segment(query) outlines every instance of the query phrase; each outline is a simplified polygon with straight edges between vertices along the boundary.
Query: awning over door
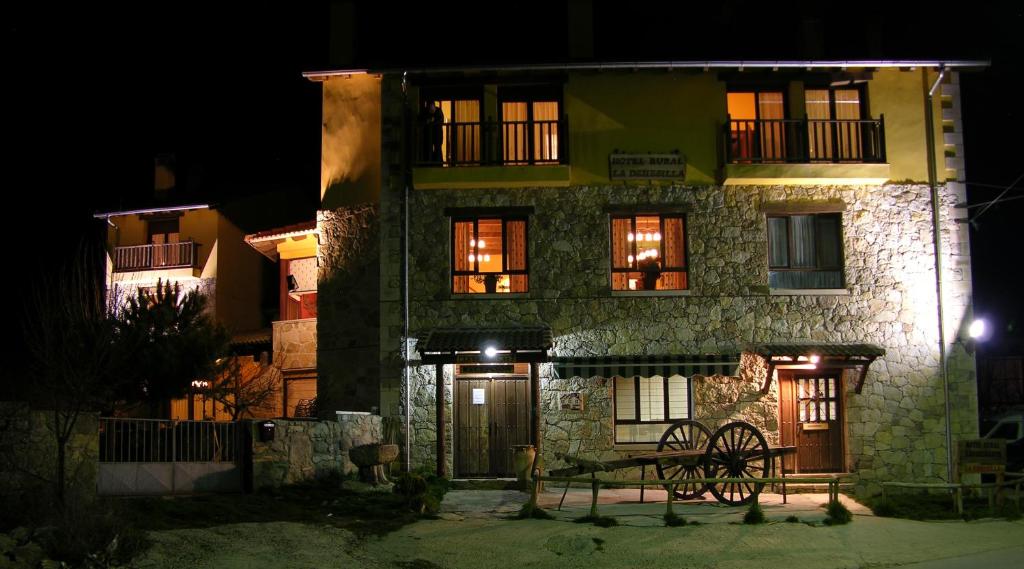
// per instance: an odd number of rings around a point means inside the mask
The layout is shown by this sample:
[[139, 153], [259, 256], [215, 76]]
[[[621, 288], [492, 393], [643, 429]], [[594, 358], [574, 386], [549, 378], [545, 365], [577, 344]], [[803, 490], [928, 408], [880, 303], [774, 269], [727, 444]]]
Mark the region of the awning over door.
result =
[[636, 376], [647, 377], [655, 376], [670, 377], [674, 375], [689, 377], [696, 374], [707, 375], [735, 375], [740, 361], [739, 353], [725, 355], [676, 355], [654, 356], [609, 356], [585, 358], [575, 357], [564, 357], [554, 358], [554, 369], [556, 376], [560, 378], [583, 377], [587, 378], [596, 376], [608, 378], [618, 376], [627, 378]]
[[484, 328], [432, 329], [419, 338], [418, 350], [422, 355], [423, 362], [428, 364], [467, 363], [493, 363], [548, 362], [548, 351], [553, 345], [551, 330], [547, 327], [513, 327], [508, 328]]
[[805, 343], [783, 343], [781, 344], [758, 344], [749, 347], [746, 351], [764, 359], [767, 365], [767, 371], [762, 388], [762, 392], [768, 392], [776, 367], [781, 365], [794, 366], [806, 366], [810, 369], [837, 368], [858, 368], [860, 372], [855, 390], [857, 394], [861, 392], [868, 368], [874, 360], [885, 355], [885, 348], [872, 344], [827, 344]]

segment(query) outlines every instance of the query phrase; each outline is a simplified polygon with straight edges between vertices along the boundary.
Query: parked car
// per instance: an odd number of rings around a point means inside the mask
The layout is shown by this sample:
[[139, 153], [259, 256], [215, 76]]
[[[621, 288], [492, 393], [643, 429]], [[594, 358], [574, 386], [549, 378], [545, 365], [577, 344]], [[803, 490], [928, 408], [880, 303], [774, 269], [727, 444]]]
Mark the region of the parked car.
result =
[[998, 420], [994, 426], [982, 438], [1007, 439], [1007, 471], [1018, 472], [1024, 471], [1024, 412], [1017, 412], [1005, 416]]

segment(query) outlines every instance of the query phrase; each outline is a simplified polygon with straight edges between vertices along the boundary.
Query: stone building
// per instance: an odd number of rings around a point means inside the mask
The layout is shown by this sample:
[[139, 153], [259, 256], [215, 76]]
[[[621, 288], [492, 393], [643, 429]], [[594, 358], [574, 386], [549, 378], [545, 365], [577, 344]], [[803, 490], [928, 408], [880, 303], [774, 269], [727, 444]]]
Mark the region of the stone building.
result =
[[736, 419], [757, 425], [770, 444], [798, 447], [790, 472], [850, 472], [862, 492], [875, 492], [881, 480], [943, 480], [952, 476], [951, 442], [977, 435], [974, 359], [963, 338], [972, 313], [967, 228], [955, 222], [954, 204], [965, 201], [958, 73], [980, 63], [947, 61], [789, 62], [669, 62], [617, 67], [613, 64], [310, 72], [305, 75], [323, 86], [323, 130], [319, 265], [318, 388], [321, 415], [341, 410], [373, 410], [405, 421], [405, 461], [456, 477], [508, 476], [512, 445], [537, 444], [548, 469], [562, 464], [557, 452], [601, 460], [656, 447], [667, 428], [680, 419], [697, 419], [712, 429]]

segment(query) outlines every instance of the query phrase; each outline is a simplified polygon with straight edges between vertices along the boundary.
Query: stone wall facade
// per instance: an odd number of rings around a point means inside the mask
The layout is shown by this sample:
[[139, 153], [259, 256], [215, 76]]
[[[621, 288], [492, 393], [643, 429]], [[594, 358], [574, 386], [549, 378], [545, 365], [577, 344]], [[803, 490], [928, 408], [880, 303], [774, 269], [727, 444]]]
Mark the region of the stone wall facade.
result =
[[273, 322], [273, 362], [283, 370], [298, 369], [315, 369], [317, 365], [317, 318], [300, 320], [279, 321]]
[[356, 473], [358, 469], [350, 460], [348, 452], [354, 446], [381, 442], [381, 421], [379, 416], [366, 414], [343, 414], [334, 421], [325, 420], [317, 421], [275, 419], [275, 439], [265, 443], [259, 440], [259, 422], [252, 423], [253, 433], [253, 444], [252, 463], [254, 489], [287, 485], [338, 475], [348, 475]]
[[318, 410], [322, 418], [333, 419], [335, 411], [372, 411], [379, 407], [380, 347], [379, 207], [366, 204], [318, 213], [318, 227], [320, 232], [317, 337], [318, 387]]
[[[861, 394], [855, 394], [852, 378], [845, 380], [846, 468], [859, 476], [862, 491], [875, 492], [881, 480], [937, 480], [946, 478], [945, 403], [941, 373], [929, 189], [926, 185], [753, 187], [662, 185], [412, 191], [410, 207], [410, 322], [412, 338], [436, 327], [499, 327], [546, 324], [553, 330], [555, 356], [629, 356], [738, 353], [752, 343], [804, 342], [823, 343], [872, 343], [883, 347], [887, 354], [871, 365]], [[524, 298], [458, 296], [451, 294], [449, 224], [444, 208], [519, 207], [534, 207], [529, 219], [529, 291]], [[613, 293], [610, 289], [608, 207], [687, 210], [688, 291], [647, 296]], [[828, 204], [842, 210], [845, 291], [775, 294], [768, 287], [767, 235], [764, 206]], [[946, 341], [953, 439], [976, 436], [976, 396], [973, 358], [956, 339], [970, 320], [970, 281], [966, 231], [952, 220], [953, 204], [963, 199], [962, 184], [940, 186]], [[615, 452], [611, 441], [610, 388], [598, 378], [553, 379], [542, 366], [544, 444], [554, 450], [571, 438], [570, 432], [589, 432], [585, 451], [598, 458]], [[771, 441], [778, 437], [778, 389], [762, 396], [752, 370], [734, 380], [712, 377], [694, 381], [695, 419], [717, 424], [733, 418], [756, 417]], [[413, 466], [435, 461], [433, 367], [414, 367], [410, 389]], [[562, 417], [552, 408], [556, 392], [569, 389], [585, 392], [592, 403], [581, 417]]]
[[[54, 436], [52, 412], [33, 410], [23, 403], [0, 401], [0, 503], [6, 503], [6, 499], [30, 492], [51, 492], [56, 476], [56, 444]], [[82, 413], [75, 422], [74, 430], [67, 445], [66, 464], [66, 480], [68, 495], [87, 499], [96, 495], [99, 458], [99, 434], [98, 413]]]

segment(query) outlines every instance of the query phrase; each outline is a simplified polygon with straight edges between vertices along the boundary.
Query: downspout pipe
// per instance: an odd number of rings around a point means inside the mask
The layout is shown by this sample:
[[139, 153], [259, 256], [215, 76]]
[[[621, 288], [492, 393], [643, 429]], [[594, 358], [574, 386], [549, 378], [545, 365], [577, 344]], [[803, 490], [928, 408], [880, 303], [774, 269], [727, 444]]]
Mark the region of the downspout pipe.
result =
[[411, 145], [409, 131], [411, 125], [408, 92], [407, 73], [402, 73], [403, 125], [403, 145], [402, 152], [403, 166], [402, 231], [401, 239], [402, 255], [401, 285], [402, 289], [402, 346], [401, 350], [403, 366], [402, 378], [404, 389], [404, 398], [403, 402], [405, 422], [404, 437], [404, 467], [406, 472], [411, 472], [411, 383], [409, 363], [410, 358], [409, 347], [409, 198], [411, 179]]
[[[933, 112], [934, 96], [946, 74], [947, 70], [944, 65], [935, 80], [927, 91], [925, 99], [925, 119], [928, 166], [928, 173], [932, 214], [933, 248], [935, 263], [935, 284], [937, 299], [938, 332], [940, 373], [943, 389], [945, 417], [945, 438], [947, 454], [947, 482], [952, 482], [954, 474], [951, 419], [952, 419], [948, 371], [944, 312], [941, 250], [941, 232], [940, 201], [938, 191], [937, 159], [935, 149], [934, 111]], [[928, 81], [928, 70], [923, 68], [922, 73], [924, 86]]]

